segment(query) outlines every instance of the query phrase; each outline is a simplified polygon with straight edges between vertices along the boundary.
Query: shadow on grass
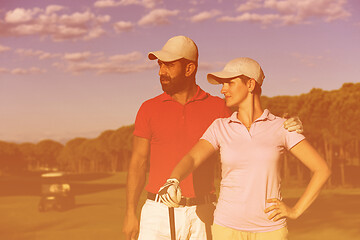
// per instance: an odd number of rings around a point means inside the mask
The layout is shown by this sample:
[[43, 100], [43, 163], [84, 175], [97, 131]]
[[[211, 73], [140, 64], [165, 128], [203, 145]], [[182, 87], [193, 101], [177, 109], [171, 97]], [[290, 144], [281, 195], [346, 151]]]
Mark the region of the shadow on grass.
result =
[[94, 203], [90, 204], [77, 204], [73, 207], [68, 210], [70, 210], [79, 208], [88, 207], [96, 206], [107, 205], [106, 203]]
[[[41, 196], [41, 186], [43, 182], [41, 178], [41, 173], [25, 173], [20, 175], [4, 176], [0, 176], [0, 196]], [[110, 190], [124, 188], [126, 184], [106, 183], [87, 183], [87, 181], [91, 181], [108, 177], [112, 176], [112, 174], [102, 173], [92, 173], [90, 174], [70, 174], [66, 176], [66, 182], [70, 184], [72, 191], [74, 195], [80, 195]]]
[[75, 204], [74, 206], [64, 209], [60, 210], [60, 211], [55, 208], [55, 207], [48, 209], [45, 211], [44, 210], [44, 214], [46, 212], [66, 212], [74, 210], [72, 209], [77, 209], [86, 207], [101, 206], [103, 205], [104, 206], [108, 204], [104, 203], [92, 203], [90, 204]]
[[[346, 195], [332, 194], [330, 195], [320, 196], [303, 215], [299, 218], [295, 220], [288, 220], [289, 231], [304, 232], [309, 232], [315, 229], [332, 229], [334, 228], [346, 230], [352, 230], [356, 229], [360, 235], [360, 208], [358, 207], [360, 200], [360, 195]], [[285, 202], [290, 205], [294, 205], [297, 199], [285, 199]], [[353, 218], [349, 218], [349, 216], [354, 216]]]

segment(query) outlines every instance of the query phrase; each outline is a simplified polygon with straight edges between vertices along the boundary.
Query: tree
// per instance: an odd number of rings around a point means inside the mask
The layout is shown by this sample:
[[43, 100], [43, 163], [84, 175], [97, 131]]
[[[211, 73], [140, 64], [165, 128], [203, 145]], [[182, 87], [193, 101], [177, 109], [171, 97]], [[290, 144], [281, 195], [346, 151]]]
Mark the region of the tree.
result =
[[122, 171], [126, 171], [128, 168], [128, 166], [132, 151], [132, 145], [133, 137], [134, 125], [130, 125], [130, 126], [121, 127], [114, 132], [111, 137], [111, 145], [113, 149], [116, 149], [116, 153], [118, 157], [118, 166], [119, 164], [118, 170]]
[[33, 143], [21, 143], [23, 144], [19, 144], [18, 147], [24, 157], [27, 167], [28, 170], [31, 170], [36, 169], [37, 164], [36, 145]]
[[36, 144], [36, 150], [37, 162], [38, 166], [44, 167], [48, 167], [52, 168], [53, 167], [57, 167], [57, 163], [56, 160], [61, 151], [63, 147], [63, 145], [55, 141], [51, 140], [44, 140]]
[[88, 139], [84, 138], [76, 138], [67, 142], [66, 144], [59, 154], [57, 158], [57, 162], [59, 167], [64, 170], [78, 172], [80, 171], [79, 167], [80, 165], [79, 163], [81, 158], [80, 147], [82, 143]]
[[23, 155], [19, 149], [17, 145], [17, 144], [0, 141], [0, 175], [3, 173], [13, 173], [23, 171], [26, 167], [26, 163]]

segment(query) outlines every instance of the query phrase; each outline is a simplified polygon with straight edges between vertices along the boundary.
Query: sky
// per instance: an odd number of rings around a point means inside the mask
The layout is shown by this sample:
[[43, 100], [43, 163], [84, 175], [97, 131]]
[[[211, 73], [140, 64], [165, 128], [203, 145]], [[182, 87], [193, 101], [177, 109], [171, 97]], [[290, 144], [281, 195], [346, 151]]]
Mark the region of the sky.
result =
[[298, 95], [307, 93], [314, 88], [329, 90], [339, 89], [344, 82], [359, 82], [360, 70], [359, 62], [360, 52], [360, 2], [356, 0], [160, 0], [39, 0], [32, 1], [19, 0], [0, 0], [0, 141], [15, 142], [38, 142], [45, 139], [52, 139], [63, 143], [75, 137], [95, 138], [104, 130], [114, 130], [134, 123], [137, 111], [143, 102], [162, 93], [158, 75], [158, 63], [147, 58], [148, 52], [160, 50], [169, 38], [178, 35], [184, 35], [193, 39], [199, 47], [199, 68], [196, 81], [203, 90], [221, 97], [220, 86], [210, 85], [206, 80], [207, 73], [221, 70], [229, 60], [239, 57], [250, 57], [259, 62], [266, 75], [263, 86], [263, 95], [271, 97], [281, 95]]

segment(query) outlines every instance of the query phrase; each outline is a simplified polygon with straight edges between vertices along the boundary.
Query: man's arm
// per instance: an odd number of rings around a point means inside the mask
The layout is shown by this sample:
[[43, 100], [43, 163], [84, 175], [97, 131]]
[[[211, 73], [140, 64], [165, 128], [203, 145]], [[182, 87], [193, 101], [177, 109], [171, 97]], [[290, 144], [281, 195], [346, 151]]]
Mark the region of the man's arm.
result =
[[127, 178], [127, 192], [126, 201], [127, 201], [125, 217], [123, 228], [123, 231], [126, 236], [126, 240], [136, 239], [136, 235], [138, 234], [139, 230], [139, 222], [137, 218], [136, 213], [137, 206], [140, 196], [145, 184], [146, 178], [146, 173], [147, 163], [149, 155], [150, 149], [150, 142], [148, 139], [134, 136], [133, 143], [133, 150], [129, 166]]

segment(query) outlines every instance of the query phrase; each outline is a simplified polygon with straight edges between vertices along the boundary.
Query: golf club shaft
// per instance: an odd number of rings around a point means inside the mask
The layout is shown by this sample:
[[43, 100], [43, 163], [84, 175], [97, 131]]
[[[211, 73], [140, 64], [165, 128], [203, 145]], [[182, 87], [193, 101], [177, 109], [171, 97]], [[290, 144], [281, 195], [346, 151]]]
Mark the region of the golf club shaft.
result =
[[169, 210], [169, 218], [170, 228], [171, 240], [176, 240], [175, 227], [175, 221], [174, 212], [174, 208], [170, 207], [168, 208]]

